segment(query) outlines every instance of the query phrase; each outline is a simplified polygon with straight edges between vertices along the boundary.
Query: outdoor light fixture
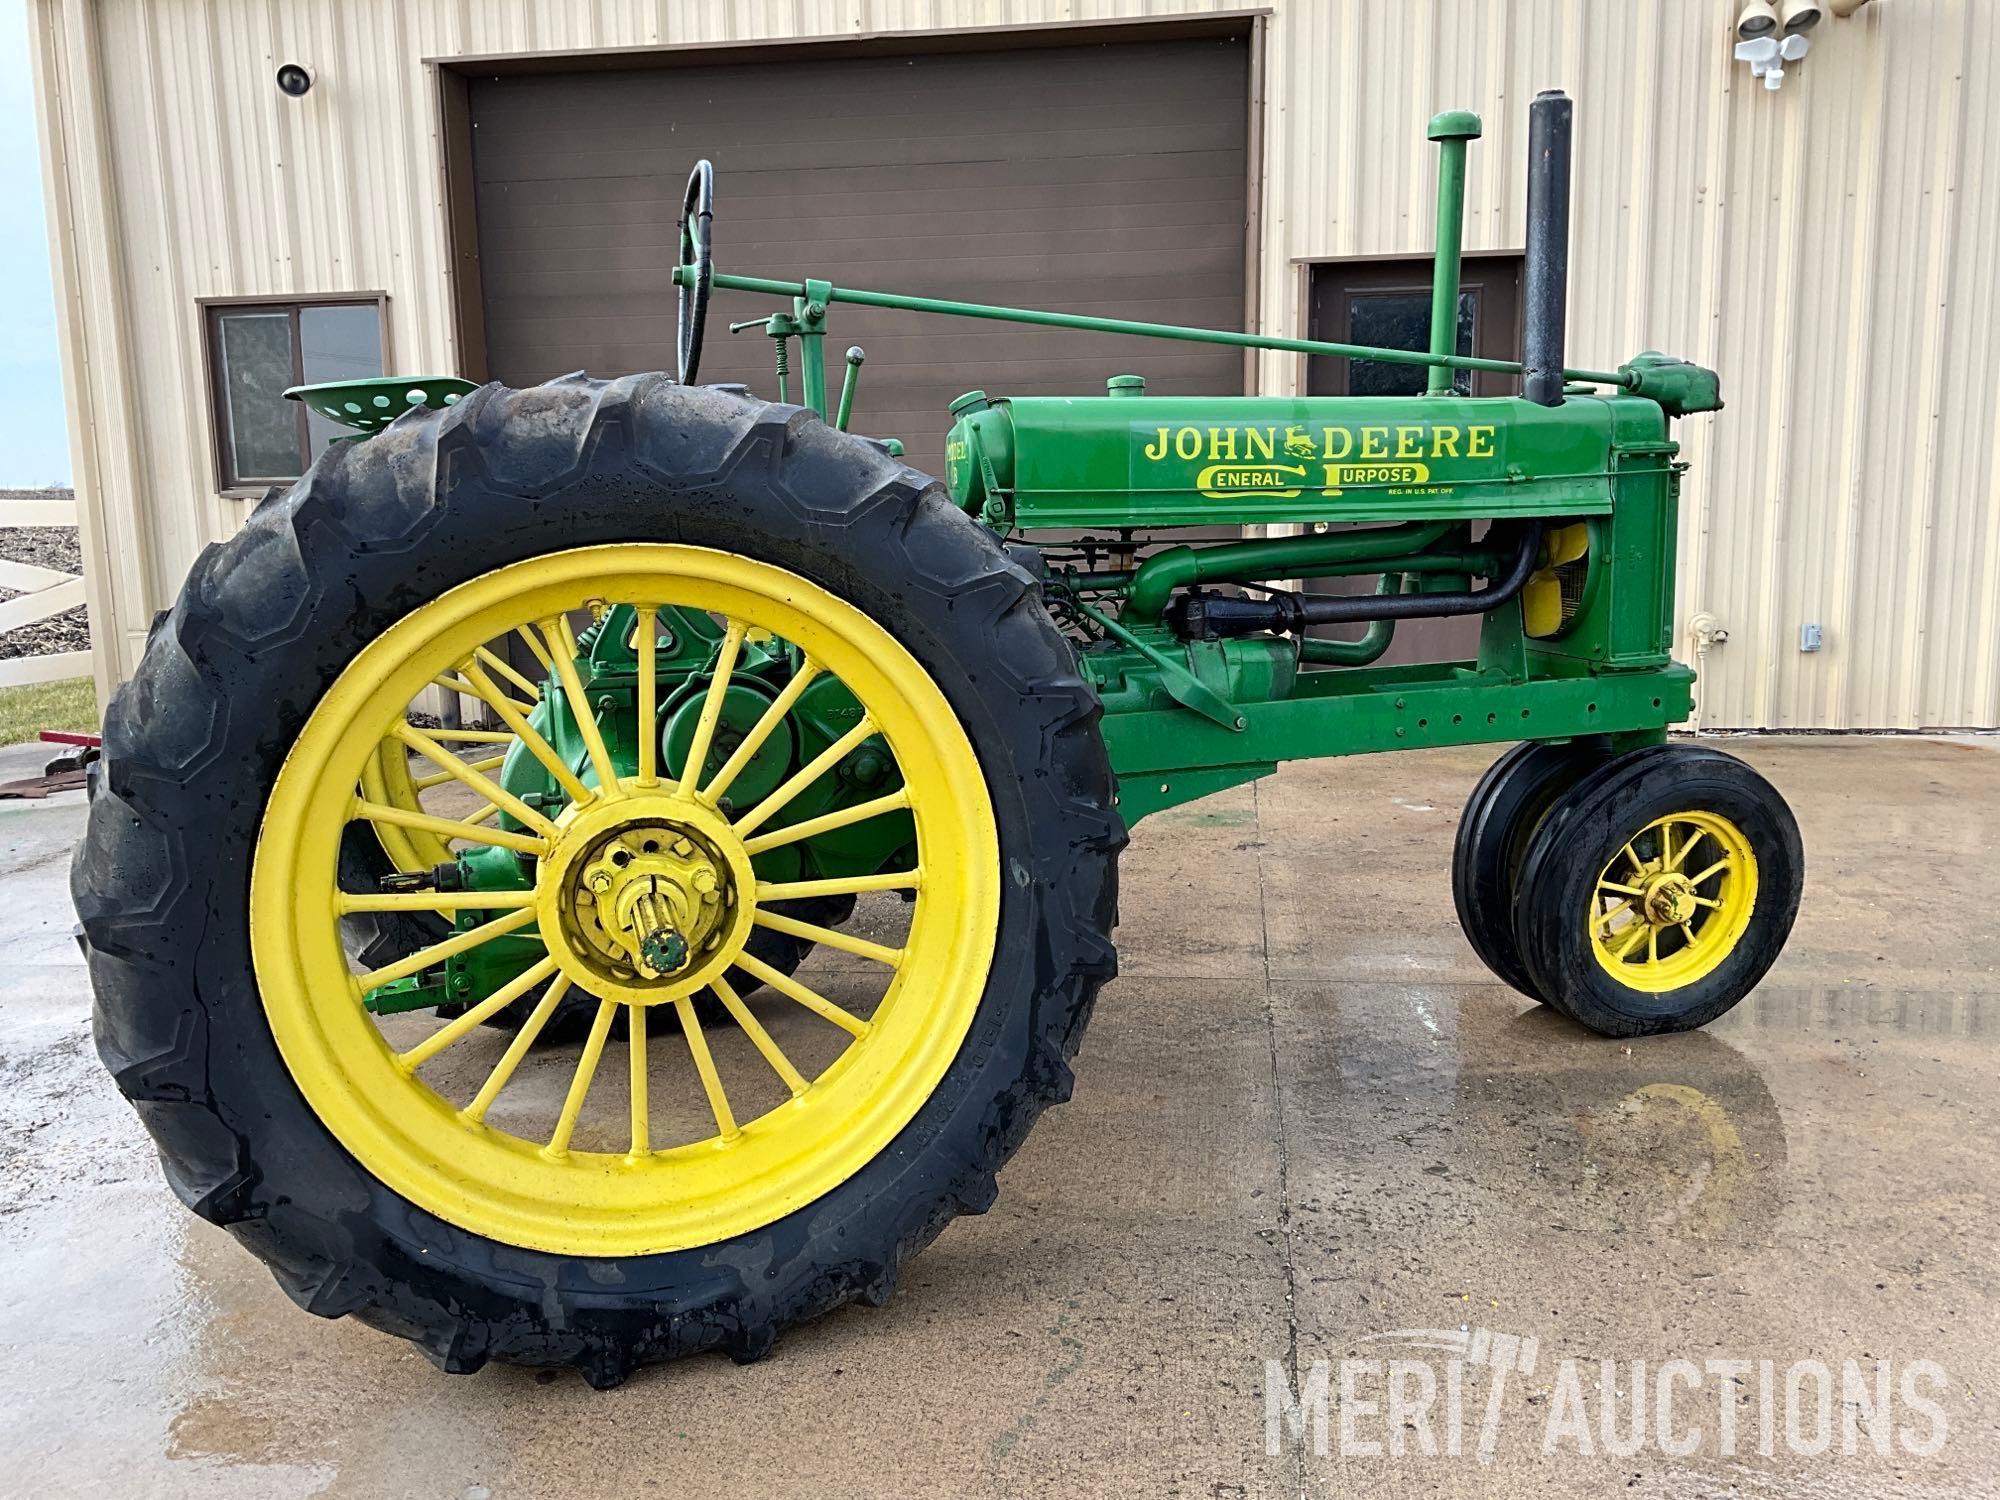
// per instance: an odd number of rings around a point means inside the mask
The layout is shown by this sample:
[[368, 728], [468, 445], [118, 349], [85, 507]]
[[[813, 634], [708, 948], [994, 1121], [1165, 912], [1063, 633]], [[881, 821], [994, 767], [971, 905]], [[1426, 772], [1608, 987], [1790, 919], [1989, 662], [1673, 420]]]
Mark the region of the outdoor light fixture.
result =
[[1736, 24], [1736, 34], [1739, 39], [1745, 41], [1767, 36], [1776, 31], [1779, 25], [1778, 14], [1770, 0], [1749, 0], [1739, 12]]
[[1784, 0], [1780, 15], [1783, 33], [1788, 36], [1801, 34], [1818, 25], [1823, 18], [1824, 12], [1817, 0]]
[[1860, 9], [1869, 4], [1871, 0], [1829, 0], [1829, 8], [1835, 17], [1844, 19], [1853, 15]]
[[290, 98], [301, 98], [309, 92], [314, 82], [314, 72], [303, 64], [288, 62], [278, 68], [275, 77], [276, 86], [281, 93]]
[[1767, 91], [1776, 92], [1783, 87], [1786, 63], [1800, 61], [1808, 54], [1811, 44], [1807, 36], [1794, 33], [1781, 38], [1765, 35], [1736, 43], [1735, 52], [1736, 59], [1749, 64], [1753, 78], [1761, 79]]

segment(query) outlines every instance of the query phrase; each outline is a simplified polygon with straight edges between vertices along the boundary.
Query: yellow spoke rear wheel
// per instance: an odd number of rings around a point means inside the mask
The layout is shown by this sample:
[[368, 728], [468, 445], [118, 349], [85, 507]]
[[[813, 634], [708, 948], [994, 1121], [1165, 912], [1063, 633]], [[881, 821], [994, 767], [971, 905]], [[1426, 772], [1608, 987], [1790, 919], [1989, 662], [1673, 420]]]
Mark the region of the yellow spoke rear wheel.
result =
[[[824, 1194], [881, 1150], [914, 1115], [956, 1053], [986, 985], [999, 904], [997, 832], [977, 757], [942, 692], [892, 635], [802, 576], [726, 553], [654, 543], [564, 552], [494, 571], [451, 590], [377, 637], [342, 674], [309, 719], [275, 783], [255, 853], [251, 909], [252, 952], [269, 1022], [294, 1078], [328, 1128], [383, 1183], [452, 1224], [511, 1244], [580, 1255], [646, 1254], [703, 1244], [753, 1230]], [[523, 623], [556, 621], [589, 601], [679, 604], [729, 622], [724, 654], [752, 628], [791, 643], [852, 691], [866, 715], [843, 741], [753, 807], [725, 816], [708, 787], [593, 776], [590, 796], [535, 827], [518, 818], [465, 833], [516, 850], [534, 867], [530, 904], [510, 903], [481, 925], [369, 975], [350, 976], [340, 957], [339, 914], [383, 909], [383, 899], [336, 889], [340, 828], [357, 815], [384, 829], [435, 837], [405, 801], [377, 803], [366, 792], [417, 693], [484, 643]], [[901, 771], [918, 842], [915, 870], [811, 887], [758, 880], [746, 847], [780, 810], [861, 741], [880, 735]], [[775, 901], [858, 890], [908, 890], [915, 898], [898, 948], [848, 940], [883, 970], [887, 984], [864, 1015], [759, 964], [743, 945]], [[738, 963], [843, 1036], [837, 1057], [808, 1076], [752, 1016], [750, 1036], [787, 1085], [785, 1103], [741, 1120], [688, 1001], [705, 990], [729, 1006], [728, 969]], [[527, 984], [467, 998], [471, 1008], [420, 1039], [393, 1044], [361, 1003], [368, 989], [515, 932], [537, 937], [548, 953]], [[566, 1095], [534, 1135], [497, 1125], [493, 1112], [541, 1023], [568, 990], [594, 996], [601, 1008]], [[645, 1011], [675, 1007], [712, 1127], [696, 1140], [660, 1141], [644, 1045]], [[481, 1018], [541, 989], [543, 998], [470, 1099], [427, 1082], [426, 1065], [461, 1042]], [[581, 1149], [572, 1139], [616, 1022], [629, 1055], [624, 1149]], [[454, 911], [479, 900], [418, 893], [406, 905]]]
[[[459, 1373], [493, 1360], [573, 1368], [601, 1388], [637, 1367], [709, 1349], [756, 1360], [786, 1328], [855, 1300], [883, 1303], [904, 1264], [956, 1215], [989, 1207], [1001, 1169], [1046, 1107], [1070, 1095], [1069, 1061], [1115, 959], [1116, 859], [1124, 837], [1095, 697], [1039, 594], [994, 538], [883, 447], [734, 389], [570, 376], [521, 392], [490, 384], [444, 412], [414, 408], [367, 442], [338, 445], [203, 559], [106, 716], [106, 754], [71, 882], [95, 984], [97, 1049], [150, 1133], [178, 1199], [266, 1262], [292, 1302], [325, 1318], [353, 1313]], [[569, 673], [570, 632], [592, 600], [703, 611], [740, 646], [721, 714], [706, 714], [713, 656], [691, 677], [687, 632], [665, 624]], [[407, 711], [437, 678], [489, 701], [500, 730], [447, 731]], [[442, 877], [390, 865], [386, 829], [465, 851]], [[532, 694], [478, 651], [482, 645], [540, 684], [556, 754], [526, 717]], [[605, 744], [551, 718], [582, 687]], [[715, 750], [692, 786], [679, 781], [705, 718]], [[786, 705], [764, 749], [750, 750], [757, 718]], [[803, 967], [764, 961], [772, 942], [809, 955]], [[403, 936], [347, 948], [356, 927]]]

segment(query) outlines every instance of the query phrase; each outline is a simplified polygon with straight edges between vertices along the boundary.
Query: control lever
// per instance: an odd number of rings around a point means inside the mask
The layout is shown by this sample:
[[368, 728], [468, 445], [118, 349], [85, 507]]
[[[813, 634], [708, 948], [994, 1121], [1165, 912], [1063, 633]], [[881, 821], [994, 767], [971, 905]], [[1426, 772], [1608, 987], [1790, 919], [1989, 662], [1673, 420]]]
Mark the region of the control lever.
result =
[[852, 346], [845, 352], [846, 370], [835, 423], [837, 430], [848, 431], [859, 369], [865, 360], [865, 351], [859, 346]]

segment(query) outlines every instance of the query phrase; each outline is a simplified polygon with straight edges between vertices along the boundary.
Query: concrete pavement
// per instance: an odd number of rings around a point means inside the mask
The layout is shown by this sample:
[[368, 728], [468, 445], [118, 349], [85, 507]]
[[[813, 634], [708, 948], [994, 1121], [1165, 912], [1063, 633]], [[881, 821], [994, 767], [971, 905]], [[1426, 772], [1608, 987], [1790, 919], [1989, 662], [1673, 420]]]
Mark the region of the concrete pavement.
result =
[[[1120, 979], [1105, 992], [1079, 1063], [1076, 1100], [1048, 1116], [1008, 1171], [992, 1212], [954, 1225], [909, 1271], [886, 1309], [851, 1308], [785, 1338], [769, 1361], [742, 1369], [716, 1357], [643, 1373], [615, 1393], [507, 1368], [449, 1380], [399, 1341], [296, 1311], [249, 1255], [173, 1202], [137, 1123], [95, 1063], [64, 883], [81, 797], [0, 810], [0, 1247], [0, 1491], [41, 1496], [1075, 1495], [1606, 1494], [1979, 1495], [2000, 1490], [2000, 1155], [2000, 926], [1983, 886], [2000, 831], [2000, 749], [1992, 740], [1796, 739], [1721, 741], [1768, 774], [1798, 810], [1809, 856], [1805, 909], [1785, 958], [1756, 995], [1705, 1033], [1626, 1044], [1586, 1036], [1492, 980], [1457, 934], [1447, 881], [1455, 815], [1491, 752], [1443, 751], [1302, 766], [1143, 824], [1125, 860]], [[1868, 1382], [1889, 1361], [1890, 1452], [1841, 1453], [1845, 1360]], [[1759, 1447], [1759, 1362], [1769, 1360], [1780, 1430], [1791, 1376], [1804, 1442]], [[1815, 1361], [1830, 1374], [1828, 1452], [1806, 1455], [1816, 1418]], [[1669, 1407], [1668, 1443], [1656, 1430], [1662, 1361], [1694, 1369]], [[1322, 1359], [1330, 1386], [1327, 1454], [1314, 1452], [1312, 1381]], [[1910, 1389], [1943, 1415], [1942, 1446], [1919, 1457], [1935, 1426], [1900, 1384], [1916, 1360], [1938, 1367]], [[1649, 1427], [1628, 1457], [1620, 1448], [1638, 1389]], [[1279, 1452], [1266, 1451], [1272, 1360], [1280, 1399]], [[1607, 1443], [1600, 1362], [1614, 1359]], [[1, 751], [0, 780], [39, 763]], [[1302, 1392], [1303, 1443], [1281, 1413]], [[1732, 1454], [1719, 1435], [1725, 1405], [1739, 1424]]]

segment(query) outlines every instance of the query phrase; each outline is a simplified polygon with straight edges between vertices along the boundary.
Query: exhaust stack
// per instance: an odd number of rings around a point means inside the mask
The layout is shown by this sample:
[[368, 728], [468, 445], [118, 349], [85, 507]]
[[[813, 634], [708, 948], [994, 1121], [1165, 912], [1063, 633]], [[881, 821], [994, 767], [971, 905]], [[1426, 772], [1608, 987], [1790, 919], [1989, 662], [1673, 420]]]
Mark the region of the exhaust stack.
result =
[[1551, 408], [1562, 404], [1564, 383], [1573, 119], [1573, 103], [1560, 89], [1540, 93], [1531, 106], [1526, 231], [1523, 395], [1529, 400]]

